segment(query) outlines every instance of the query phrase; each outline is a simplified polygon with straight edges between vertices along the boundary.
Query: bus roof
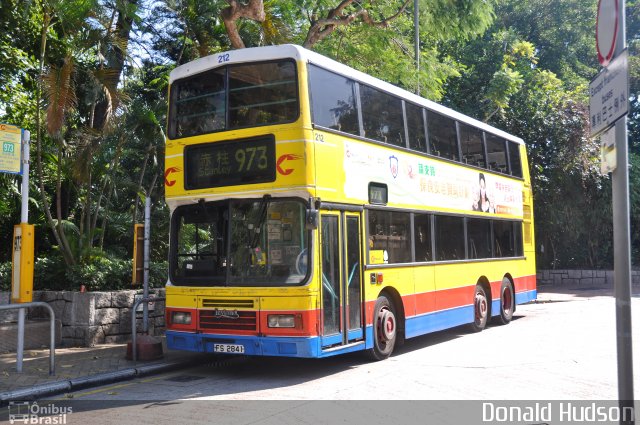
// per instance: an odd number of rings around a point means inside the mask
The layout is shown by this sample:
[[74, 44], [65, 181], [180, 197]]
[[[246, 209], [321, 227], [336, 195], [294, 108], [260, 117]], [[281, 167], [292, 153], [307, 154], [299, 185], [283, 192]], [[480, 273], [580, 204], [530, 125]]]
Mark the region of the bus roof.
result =
[[353, 79], [359, 82], [370, 85], [414, 103], [450, 117], [458, 121], [478, 128], [517, 143], [524, 144], [522, 139], [501, 130], [432, 101], [416, 95], [410, 92], [324, 56], [297, 45], [285, 44], [286, 45], [269, 46], [239, 49], [203, 57], [175, 68], [170, 74], [170, 83], [176, 80], [224, 65], [260, 61], [289, 58], [314, 64]]

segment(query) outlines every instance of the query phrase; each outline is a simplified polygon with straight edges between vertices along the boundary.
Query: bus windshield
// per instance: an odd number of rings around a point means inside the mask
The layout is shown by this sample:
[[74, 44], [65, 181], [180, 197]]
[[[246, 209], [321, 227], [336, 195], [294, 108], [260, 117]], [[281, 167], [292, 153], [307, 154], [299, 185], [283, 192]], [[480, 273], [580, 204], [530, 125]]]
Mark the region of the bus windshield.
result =
[[169, 137], [173, 139], [232, 129], [292, 122], [299, 116], [296, 68], [295, 62], [291, 60], [223, 66], [175, 81], [172, 85], [169, 108]]
[[177, 285], [210, 286], [289, 286], [302, 284], [306, 281], [309, 231], [305, 229], [305, 205], [299, 200], [274, 200], [266, 197], [258, 200], [236, 200], [195, 204], [179, 207], [174, 214], [172, 225], [171, 262], [170, 271], [173, 283]]

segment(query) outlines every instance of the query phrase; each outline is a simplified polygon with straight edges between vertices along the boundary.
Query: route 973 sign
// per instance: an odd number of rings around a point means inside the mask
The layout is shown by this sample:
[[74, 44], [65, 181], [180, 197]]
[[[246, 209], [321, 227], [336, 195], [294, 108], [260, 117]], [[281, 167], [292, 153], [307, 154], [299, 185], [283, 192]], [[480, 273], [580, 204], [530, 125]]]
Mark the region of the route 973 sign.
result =
[[608, 66], [601, 71], [590, 84], [589, 88], [590, 106], [590, 122], [591, 126], [590, 135], [595, 136], [614, 124], [618, 119], [624, 116], [628, 113], [628, 52], [625, 50], [611, 61]]
[[22, 151], [21, 147], [22, 137], [22, 131], [20, 128], [6, 124], [0, 123], [0, 173], [21, 174], [22, 169], [21, 167]]

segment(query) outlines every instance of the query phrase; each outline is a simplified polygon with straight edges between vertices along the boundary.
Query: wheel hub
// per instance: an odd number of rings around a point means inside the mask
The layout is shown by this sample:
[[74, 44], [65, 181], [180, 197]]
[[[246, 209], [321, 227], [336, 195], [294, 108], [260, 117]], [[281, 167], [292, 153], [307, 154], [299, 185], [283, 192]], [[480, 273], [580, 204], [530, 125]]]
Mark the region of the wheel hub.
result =
[[505, 312], [509, 312], [512, 308], [512, 302], [513, 304], [512, 298], [512, 294], [510, 289], [505, 289], [503, 293], [503, 309]]
[[384, 309], [379, 312], [378, 317], [378, 326], [380, 330], [379, 334], [382, 340], [389, 341], [393, 339], [395, 335], [396, 329], [396, 324], [395, 317], [391, 311]]
[[478, 319], [483, 319], [487, 314], [487, 302], [485, 298], [478, 294], [477, 296], [476, 294], [476, 315]]

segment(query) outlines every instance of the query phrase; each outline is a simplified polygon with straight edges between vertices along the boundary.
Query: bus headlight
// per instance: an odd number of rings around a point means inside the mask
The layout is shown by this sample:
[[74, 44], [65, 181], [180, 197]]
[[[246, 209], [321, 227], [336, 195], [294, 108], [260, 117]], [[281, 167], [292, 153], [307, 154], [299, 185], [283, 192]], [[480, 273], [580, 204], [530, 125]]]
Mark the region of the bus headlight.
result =
[[268, 315], [268, 328], [295, 328], [295, 315]]
[[173, 324], [190, 325], [191, 323], [191, 313], [189, 312], [185, 312], [175, 311], [177, 312], [172, 312], [171, 321]]

